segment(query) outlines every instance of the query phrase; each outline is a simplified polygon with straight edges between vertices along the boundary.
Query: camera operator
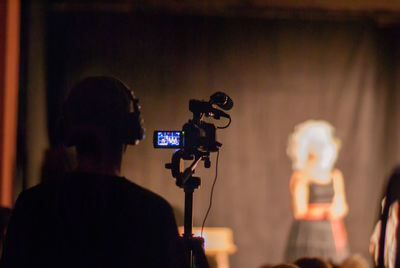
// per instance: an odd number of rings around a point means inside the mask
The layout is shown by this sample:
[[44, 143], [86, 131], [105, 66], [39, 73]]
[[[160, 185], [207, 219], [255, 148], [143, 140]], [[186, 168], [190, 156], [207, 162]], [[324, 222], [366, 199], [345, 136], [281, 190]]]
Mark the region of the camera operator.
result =
[[60, 178], [50, 179], [35, 187], [22, 192], [17, 200], [8, 230], [3, 254], [2, 267], [184, 267], [184, 251], [178, 233], [171, 206], [161, 197], [135, 184], [120, 176], [122, 156], [128, 144], [134, 144], [142, 138], [143, 134], [139, 107], [133, 93], [120, 81], [111, 77], [90, 77], [83, 80], [73, 87], [64, 105], [62, 122], [65, 145], [76, 146], [78, 165], [75, 171], [67, 173]]

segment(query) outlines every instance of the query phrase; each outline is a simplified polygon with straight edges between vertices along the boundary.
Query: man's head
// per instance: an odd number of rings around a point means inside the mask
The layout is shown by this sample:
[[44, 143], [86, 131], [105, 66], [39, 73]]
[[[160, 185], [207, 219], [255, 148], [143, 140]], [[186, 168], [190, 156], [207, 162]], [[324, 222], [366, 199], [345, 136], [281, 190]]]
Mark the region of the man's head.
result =
[[64, 143], [68, 146], [76, 146], [77, 151], [79, 156], [89, 157], [99, 162], [114, 160], [119, 161], [125, 144], [136, 144], [143, 137], [143, 129], [141, 125], [140, 111], [132, 92], [120, 81], [112, 77], [100, 76], [98, 77], [88, 77], [79, 82], [72, 88], [68, 97], [64, 104], [63, 111]]

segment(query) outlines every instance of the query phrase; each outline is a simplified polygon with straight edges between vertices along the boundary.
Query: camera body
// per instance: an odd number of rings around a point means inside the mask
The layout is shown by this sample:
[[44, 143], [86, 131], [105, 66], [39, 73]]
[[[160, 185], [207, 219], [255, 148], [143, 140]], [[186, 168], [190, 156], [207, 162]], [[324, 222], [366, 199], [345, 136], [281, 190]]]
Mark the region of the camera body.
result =
[[189, 156], [197, 151], [206, 152], [216, 152], [221, 145], [221, 144], [216, 141], [216, 129], [214, 125], [209, 123], [203, 122], [195, 123], [190, 119], [189, 122], [184, 125], [181, 131], [176, 131], [158, 130], [154, 131], [153, 138], [153, 144], [154, 148], [179, 149], [183, 149]]
[[186, 134], [185, 137], [184, 151], [190, 154], [194, 153], [195, 151], [206, 152], [216, 152], [221, 145], [220, 143], [216, 141], [216, 128], [213, 124], [204, 122], [195, 123], [191, 120], [183, 126], [183, 132]]
[[204, 122], [204, 117], [211, 117], [218, 120], [222, 117], [229, 119], [229, 123], [223, 127], [217, 127], [221, 129], [228, 127], [231, 121], [230, 115], [215, 107], [217, 106], [225, 110], [231, 109], [233, 105], [233, 101], [229, 96], [222, 92], [216, 92], [211, 96], [209, 101], [195, 100], [193, 99], [189, 101], [189, 109], [193, 114], [193, 119], [191, 119], [182, 127], [182, 131], [155, 130], [153, 136], [153, 144], [154, 148], [171, 148], [180, 149], [183, 158], [188, 159], [195, 155], [205, 155], [211, 152], [217, 152], [222, 145], [222, 144], [216, 141], [216, 126], [210, 123]]

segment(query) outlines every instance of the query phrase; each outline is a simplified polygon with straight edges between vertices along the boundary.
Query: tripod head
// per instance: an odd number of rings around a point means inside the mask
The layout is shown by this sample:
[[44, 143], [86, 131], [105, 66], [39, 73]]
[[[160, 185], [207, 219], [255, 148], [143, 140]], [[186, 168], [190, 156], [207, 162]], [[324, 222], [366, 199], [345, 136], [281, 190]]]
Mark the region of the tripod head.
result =
[[[210, 153], [206, 152], [197, 151], [192, 155], [188, 155], [182, 150], [178, 150], [173, 153], [171, 163], [168, 163], [164, 166], [168, 169], [171, 169], [172, 176], [176, 179], [176, 185], [181, 188], [192, 185], [196, 189], [200, 184], [200, 179], [198, 178], [199, 182], [195, 184], [191, 178], [195, 171], [195, 169], [200, 161], [203, 160], [205, 168], [210, 168], [211, 164], [209, 157]], [[184, 160], [193, 160], [192, 164], [184, 170]], [[190, 181], [190, 185], [186, 184]]]

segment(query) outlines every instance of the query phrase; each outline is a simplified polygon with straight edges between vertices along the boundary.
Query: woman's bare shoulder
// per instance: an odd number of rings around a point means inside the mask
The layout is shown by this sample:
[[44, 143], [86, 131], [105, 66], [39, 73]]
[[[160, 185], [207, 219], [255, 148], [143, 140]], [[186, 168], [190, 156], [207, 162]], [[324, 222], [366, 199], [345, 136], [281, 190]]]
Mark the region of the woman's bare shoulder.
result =
[[308, 178], [304, 171], [298, 170], [297, 170], [293, 172], [291, 178], [291, 184], [306, 184], [308, 180]]
[[343, 175], [341, 171], [342, 170], [337, 169], [339, 168], [334, 168], [331, 172], [334, 178], [335, 177], [343, 177]]

